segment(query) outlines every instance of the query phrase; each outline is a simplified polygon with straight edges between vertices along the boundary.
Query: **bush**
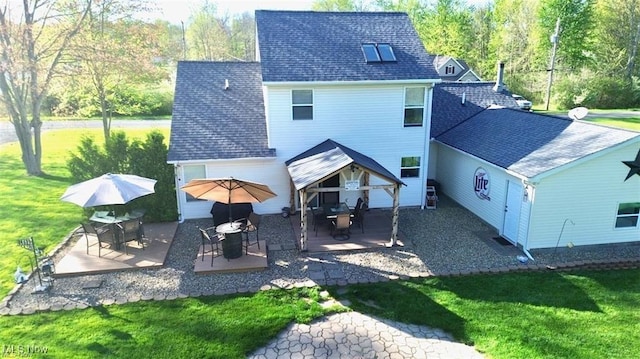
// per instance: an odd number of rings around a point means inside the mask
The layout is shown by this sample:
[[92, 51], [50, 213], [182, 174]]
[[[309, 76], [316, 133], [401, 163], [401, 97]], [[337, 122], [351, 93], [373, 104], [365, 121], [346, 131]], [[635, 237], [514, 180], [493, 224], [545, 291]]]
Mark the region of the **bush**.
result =
[[75, 182], [80, 182], [100, 176], [106, 173], [120, 173], [133, 174], [144, 177], [156, 179], [155, 193], [132, 201], [125, 205], [117, 211], [130, 211], [137, 208], [142, 208], [146, 209], [145, 220], [152, 222], [163, 221], [173, 221], [177, 219], [177, 207], [173, 166], [166, 163], [168, 149], [164, 142], [164, 136], [158, 131], [153, 131], [148, 134], [144, 142], [138, 141], [129, 142], [124, 131], [113, 131], [110, 138], [106, 142], [101, 150], [90, 137], [83, 137], [79, 146], [77, 154], [71, 153], [67, 166]]
[[640, 89], [636, 79], [626, 79], [610, 77], [594, 77], [589, 82], [587, 86], [588, 90], [582, 104], [584, 106], [592, 108], [610, 109], [621, 108], [630, 108], [637, 107], [640, 103]]

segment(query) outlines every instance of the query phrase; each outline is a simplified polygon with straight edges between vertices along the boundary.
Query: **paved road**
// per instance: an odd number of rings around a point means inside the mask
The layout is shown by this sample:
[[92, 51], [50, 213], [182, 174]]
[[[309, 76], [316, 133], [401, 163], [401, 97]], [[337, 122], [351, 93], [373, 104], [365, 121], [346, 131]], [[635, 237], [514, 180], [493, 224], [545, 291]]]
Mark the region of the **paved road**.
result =
[[[112, 129], [131, 128], [166, 128], [170, 127], [171, 120], [112, 120]], [[99, 120], [81, 120], [79, 121], [43, 121], [42, 130], [45, 131], [54, 129], [75, 128], [102, 128], [102, 122]], [[13, 124], [7, 121], [0, 121], [0, 144], [2, 144], [17, 141]]]

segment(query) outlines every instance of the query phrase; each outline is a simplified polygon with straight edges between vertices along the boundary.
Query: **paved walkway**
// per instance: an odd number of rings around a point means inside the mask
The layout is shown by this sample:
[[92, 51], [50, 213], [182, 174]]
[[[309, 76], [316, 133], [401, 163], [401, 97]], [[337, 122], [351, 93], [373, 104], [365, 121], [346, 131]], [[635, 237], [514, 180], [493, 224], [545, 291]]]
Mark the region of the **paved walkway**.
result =
[[288, 358], [343, 358], [347, 359], [364, 358], [402, 358], [465, 359], [484, 358], [472, 347], [454, 342], [450, 335], [440, 330], [422, 326], [406, 324], [376, 318], [355, 312], [346, 312], [327, 316], [310, 324], [293, 324], [285, 331], [281, 333], [266, 346], [254, 352], [248, 357], [255, 359]]

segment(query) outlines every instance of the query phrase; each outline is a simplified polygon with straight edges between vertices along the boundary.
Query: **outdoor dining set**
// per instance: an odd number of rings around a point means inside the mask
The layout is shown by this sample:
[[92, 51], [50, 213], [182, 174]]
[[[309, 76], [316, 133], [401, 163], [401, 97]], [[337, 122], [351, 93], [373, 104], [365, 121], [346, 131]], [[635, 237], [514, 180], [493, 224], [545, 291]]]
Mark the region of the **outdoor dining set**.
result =
[[[120, 250], [124, 247], [125, 254], [128, 254], [127, 243], [135, 241], [144, 251], [144, 229], [142, 219], [144, 212], [143, 210], [138, 210], [121, 216], [115, 216], [107, 211], [96, 211], [90, 219], [90, 222], [81, 224], [86, 235], [87, 247], [87, 254], [89, 254], [89, 248], [93, 245], [98, 245], [98, 256], [101, 256], [101, 250], [105, 245], [110, 247], [111, 249]], [[90, 244], [90, 237], [96, 237], [97, 243]]]
[[350, 208], [347, 203], [342, 202], [334, 203], [325, 203], [318, 207], [311, 207], [312, 217], [312, 223], [314, 231], [317, 237], [319, 227], [323, 225], [330, 225], [330, 233], [333, 238], [337, 240], [346, 240], [350, 238], [351, 232], [351, 227], [354, 223], [358, 225], [364, 234], [364, 215], [369, 206], [359, 197], [354, 208]]
[[108, 247], [117, 251], [124, 248], [125, 254], [129, 254], [127, 243], [135, 241], [144, 251], [144, 230], [142, 221], [145, 211], [140, 209], [128, 212], [123, 215], [117, 215], [116, 206], [126, 204], [135, 199], [155, 192], [154, 188], [157, 181], [153, 179], [127, 174], [107, 174], [70, 186], [61, 197], [61, 200], [76, 204], [84, 208], [97, 207], [112, 207], [111, 211], [95, 211], [87, 223], [81, 223], [87, 243], [86, 253], [89, 254], [89, 248], [97, 244], [99, 258], [101, 254], [101, 248]]

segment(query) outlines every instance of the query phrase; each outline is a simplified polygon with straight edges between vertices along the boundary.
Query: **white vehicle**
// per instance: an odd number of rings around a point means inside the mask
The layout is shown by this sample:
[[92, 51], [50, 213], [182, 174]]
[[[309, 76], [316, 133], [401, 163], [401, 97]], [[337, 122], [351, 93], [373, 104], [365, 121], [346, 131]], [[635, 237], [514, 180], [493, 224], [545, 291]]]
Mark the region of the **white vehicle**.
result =
[[532, 103], [521, 96], [516, 94], [512, 94], [512, 96], [516, 102], [520, 109], [527, 110], [531, 110], [532, 106]]

